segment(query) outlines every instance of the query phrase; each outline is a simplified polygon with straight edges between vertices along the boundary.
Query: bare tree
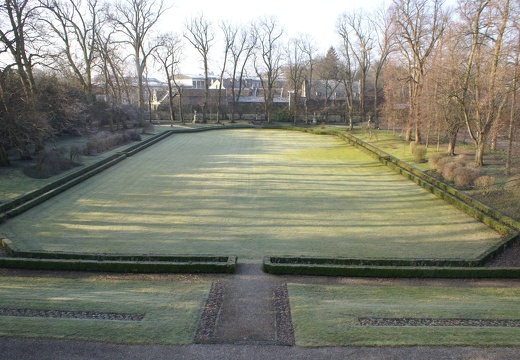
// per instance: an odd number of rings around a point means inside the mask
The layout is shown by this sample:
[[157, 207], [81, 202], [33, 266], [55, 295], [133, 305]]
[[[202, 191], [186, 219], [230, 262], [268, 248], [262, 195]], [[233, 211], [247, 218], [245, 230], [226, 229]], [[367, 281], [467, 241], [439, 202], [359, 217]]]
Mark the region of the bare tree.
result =
[[357, 62], [357, 66], [359, 83], [359, 112], [362, 119], [366, 117], [366, 92], [367, 78], [372, 62], [373, 49], [376, 47], [374, 29], [368, 15], [361, 10], [356, 10], [349, 13], [345, 13], [338, 19], [338, 29], [343, 41], [344, 45], [350, 48], [349, 52], [352, 58]]
[[410, 142], [411, 138], [412, 127], [415, 127], [415, 141], [419, 143], [421, 139], [420, 130], [420, 125], [421, 117], [419, 100], [421, 93], [428, 66], [427, 62], [440, 39], [444, 31], [447, 20], [447, 15], [442, 10], [443, 0], [393, 0], [393, 20], [396, 27], [395, 31], [401, 53], [408, 65], [408, 76], [407, 80], [409, 87], [409, 122], [407, 132], [406, 140]]
[[274, 94], [273, 92], [275, 84], [279, 77], [282, 64], [282, 51], [280, 43], [283, 33], [283, 29], [281, 29], [275, 17], [264, 17], [258, 21], [254, 27], [255, 31], [255, 36], [257, 40], [257, 47], [254, 62], [255, 70], [260, 80], [264, 95], [264, 102], [265, 116], [268, 123], [272, 122], [271, 121]]
[[312, 38], [308, 34], [301, 37], [300, 45], [300, 49], [303, 53], [306, 59], [307, 66], [305, 74], [306, 75], [305, 86], [305, 121], [307, 125], [309, 116], [309, 104], [312, 99], [312, 96], [315, 62], [316, 47], [313, 42]]
[[4, 0], [0, 5], [0, 42], [2, 46], [0, 53], [6, 52], [10, 54], [13, 64], [8, 65], [9, 68], [14, 66], [16, 68], [22, 84], [24, 92], [27, 96], [34, 94], [35, 86], [35, 82], [33, 72], [35, 58], [41, 56], [38, 47], [35, 43], [41, 34], [38, 28], [38, 21], [40, 17], [37, 4], [34, 0]]
[[96, 43], [97, 49], [100, 59], [99, 63], [100, 71], [104, 84], [105, 101], [112, 107], [111, 115], [108, 120], [109, 121], [110, 131], [114, 131], [114, 119], [115, 117], [117, 130], [122, 128], [127, 128], [126, 119], [124, 116], [115, 116], [115, 112], [125, 103], [130, 103], [131, 99], [129, 87], [125, 76], [124, 69], [125, 61], [118, 48], [118, 43], [112, 40], [113, 32], [98, 32]]
[[185, 25], [185, 32], [184, 36], [194, 47], [201, 56], [203, 64], [205, 80], [204, 87], [203, 120], [204, 124], [207, 120], [208, 103], [209, 93], [209, 54], [212, 46], [215, 39], [215, 35], [212, 28], [212, 23], [203, 16], [205, 15], [201, 14], [199, 16], [192, 18], [190, 22]]
[[223, 21], [220, 23], [220, 27], [223, 33], [224, 37], [224, 53], [222, 67], [220, 74], [219, 80], [217, 112], [217, 123], [221, 122], [220, 121], [221, 104], [222, 96], [222, 91], [224, 79], [224, 75], [226, 71], [226, 68], [230, 54], [234, 46], [235, 39], [238, 33], [239, 29], [238, 27], [231, 25], [229, 22]]
[[157, 43], [151, 43], [149, 39], [152, 30], [158, 22], [160, 18], [168, 8], [164, 4], [164, 0], [155, 1], [151, 0], [118, 0], [110, 13], [110, 17], [116, 30], [124, 36], [121, 42], [128, 45], [132, 48], [137, 78], [138, 104], [138, 119], [140, 127], [144, 125], [144, 111], [146, 103], [144, 93], [144, 74], [148, 59], [157, 45]]
[[466, 56], [461, 60], [463, 68], [460, 74], [460, 87], [452, 96], [458, 102], [464, 113], [464, 118], [469, 135], [475, 145], [475, 162], [476, 166], [482, 166], [485, 147], [493, 125], [501, 118], [502, 111], [507, 101], [509, 89], [503, 81], [505, 80], [501, 71], [505, 57], [503, 51], [504, 36], [506, 32], [510, 14], [510, 5], [509, 0], [503, 0], [492, 2], [488, 0], [466, 1], [460, 2], [458, 9], [463, 22], [461, 34], [468, 45]]
[[343, 67], [341, 73], [341, 79], [343, 82], [345, 90], [345, 102], [347, 118], [345, 120], [349, 122], [349, 130], [353, 130], [354, 97], [354, 82], [357, 75], [354, 51], [352, 40], [352, 30], [348, 22], [340, 18], [337, 25], [339, 34], [343, 42], [342, 54], [343, 52], [344, 60]]
[[[62, 44], [63, 48], [61, 48], [57, 55], [59, 57], [64, 56], [77, 79], [83, 88], [88, 104], [92, 104], [93, 100], [92, 85], [92, 69], [94, 64], [96, 53], [96, 45], [97, 33], [100, 29], [102, 22], [100, 18], [101, 9], [98, 0], [86, 0], [85, 4], [80, 0], [66, 0], [62, 1], [54, 0], [40, 0], [41, 5], [51, 14], [50, 18], [44, 19], [48, 24]], [[79, 52], [80, 56], [76, 56]]]
[[[253, 32], [248, 28], [241, 27], [238, 35], [240, 37], [234, 41], [233, 45], [230, 49], [231, 53], [230, 61], [232, 62], [231, 75], [231, 122], [235, 122], [236, 106], [241, 96], [244, 78], [246, 74], [246, 67], [252, 55], [256, 45], [256, 38]], [[238, 93], [237, 90], [237, 85], [238, 87]]]
[[[510, 111], [507, 138], [508, 136], [507, 145], [507, 153], [505, 171], [506, 175], [511, 175], [512, 161], [513, 147], [516, 124], [518, 121], [518, 104], [517, 99], [520, 83], [519, 85], [520, 67], [520, 24], [518, 18], [518, 13], [515, 14], [514, 19], [512, 28], [513, 32], [512, 39], [517, 40], [512, 42], [511, 47], [512, 47], [511, 54], [511, 61], [513, 68], [512, 80], [510, 85], [511, 93]], [[520, 9], [517, 6], [513, 10], [517, 13]]]
[[171, 122], [173, 127], [173, 123], [176, 119], [174, 108], [174, 97], [178, 94], [174, 94], [173, 84], [172, 83], [175, 76], [175, 71], [179, 63], [182, 49], [181, 40], [176, 34], [168, 33], [159, 37], [159, 45], [155, 50], [154, 57], [158, 63], [160, 63], [166, 77], [168, 84], [168, 102]]
[[382, 72], [389, 56], [395, 49], [394, 43], [395, 37], [392, 31], [394, 29], [391, 25], [392, 20], [386, 7], [382, 7], [376, 11], [372, 20], [372, 26], [375, 32], [377, 47], [377, 58], [374, 62], [375, 71], [374, 72], [374, 99], [373, 114], [374, 126], [377, 128], [379, 124], [378, 114], [379, 96], [379, 84]]
[[301, 89], [303, 88], [305, 78], [306, 62], [305, 54], [302, 50], [303, 46], [303, 42], [302, 38], [294, 38], [289, 40], [288, 46], [286, 52], [288, 76], [292, 89], [292, 96], [290, 92], [290, 109], [292, 113], [295, 126], [298, 121], [299, 111], [298, 113]]

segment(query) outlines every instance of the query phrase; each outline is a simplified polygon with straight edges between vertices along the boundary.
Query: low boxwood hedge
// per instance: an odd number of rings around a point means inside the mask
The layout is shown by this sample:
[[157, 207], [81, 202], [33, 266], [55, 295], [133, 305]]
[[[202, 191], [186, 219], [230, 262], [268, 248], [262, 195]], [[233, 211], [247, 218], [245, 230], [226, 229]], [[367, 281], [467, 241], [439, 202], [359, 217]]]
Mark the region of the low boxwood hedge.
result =
[[0, 258], [0, 267], [9, 268], [49, 270], [73, 270], [110, 272], [175, 273], [234, 273], [236, 269], [237, 257], [233, 255], [160, 255], [152, 254], [136, 255], [114, 254], [80, 253], [48, 252], [19, 251], [9, 239], [2, 239], [1, 244], [9, 256]]
[[370, 277], [392, 278], [396, 277], [407, 278], [520, 278], [520, 267], [508, 268], [471, 267], [447, 266], [422, 266], [418, 265], [408, 266], [389, 266], [338, 264], [333, 261], [329, 263], [311, 263], [307, 262], [303, 263], [283, 261], [278, 257], [273, 257], [265, 256], [263, 262], [262, 267], [265, 272], [280, 275], [303, 275], [326, 276]]
[[[231, 256], [226, 258], [228, 261], [221, 262], [213, 261], [189, 261], [187, 257], [184, 261], [138, 261], [96, 260], [74, 259], [48, 259], [0, 257], [0, 267], [5, 268], [27, 269], [34, 270], [49, 270], [82, 271], [116, 272], [131, 273], [234, 273], [236, 269], [236, 258]], [[215, 257], [210, 256], [211, 259]]]

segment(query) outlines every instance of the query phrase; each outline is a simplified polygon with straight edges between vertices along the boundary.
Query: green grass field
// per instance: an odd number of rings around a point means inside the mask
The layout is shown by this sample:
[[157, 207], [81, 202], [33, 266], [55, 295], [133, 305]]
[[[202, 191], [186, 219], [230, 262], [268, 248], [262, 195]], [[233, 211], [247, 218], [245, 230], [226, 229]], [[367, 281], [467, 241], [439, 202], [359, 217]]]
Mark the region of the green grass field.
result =
[[414, 345], [477, 346], [520, 346], [520, 327], [464, 326], [360, 326], [357, 318], [433, 318], [437, 319], [516, 320], [520, 318], [520, 288], [485, 288], [433, 286], [372, 286], [368, 285], [336, 286], [288, 284], [296, 342], [300, 346], [410, 346]]
[[9, 238], [22, 250], [65, 251], [114, 253], [211, 254], [236, 254], [241, 261], [260, 262], [264, 255], [296, 255], [405, 258], [474, 258], [501, 239], [498, 234], [409, 181], [390, 171], [378, 162], [335, 137], [274, 130], [235, 130], [174, 135], [35, 208], [7, 222], [0, 227], [0, 233]]
[[0, 309], [58, 310], [63, 311], [138, 314], [146, 314], [142, 321], [128, 321], [62, 318], [1, 316], [0, 336], [35, 337], [68, 339], [122, 343], [188, 344], [193, 341], [198, 321], [203, 309], [210, 286], [210, 281], [192, 280], [127, 280], [123, 278], [98, 276], [75, 279], [43, 277], [28, 277], [0, 276]]

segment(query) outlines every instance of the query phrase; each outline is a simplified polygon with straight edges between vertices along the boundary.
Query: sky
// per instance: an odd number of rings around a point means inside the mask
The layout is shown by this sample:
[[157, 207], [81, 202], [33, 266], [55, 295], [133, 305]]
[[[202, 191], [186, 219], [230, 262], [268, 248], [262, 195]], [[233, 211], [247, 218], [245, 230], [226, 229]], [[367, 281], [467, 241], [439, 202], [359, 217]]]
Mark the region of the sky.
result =
[[[315, 1], [273, 0], [194, 0], [190, 1], [182, 0], [175, 0], [172, 7], [161, 19], [161, 28], [182, 35], [185, 24], [191, 18], [202, 14], [214, 24], [216, 33], [220, 35], [219, 21], [224, 19], [229, 20], [233, 23], [246, 25], [252, 21], [266, 15], [276, 17], [279, 23], [284, 29], [287, 38], [296, 37], [300, 34], [308, 34], [314, 39], [319, 50], [324, 55], [330, 46], [338, 46], [339, 38], [336, 32], [335, 26], [337, 19], [342, 13], [361, 8], [369, 13], [390, 0], [319, 0]], [[181, 71], [187, 74], [202, 74], [201, 57], [196, 55], [191, 45], [186, 41], [184, 55], [187, 59], [182, 62]], [[223, 44], [215, 43], [210, 54], [213, 53], [213, 58], [217, 59], [223, 51]], [[219, 65], [215, 60], [211, 67], [217, 73]], [[172, 0], [166, 0], [167, 4]]]

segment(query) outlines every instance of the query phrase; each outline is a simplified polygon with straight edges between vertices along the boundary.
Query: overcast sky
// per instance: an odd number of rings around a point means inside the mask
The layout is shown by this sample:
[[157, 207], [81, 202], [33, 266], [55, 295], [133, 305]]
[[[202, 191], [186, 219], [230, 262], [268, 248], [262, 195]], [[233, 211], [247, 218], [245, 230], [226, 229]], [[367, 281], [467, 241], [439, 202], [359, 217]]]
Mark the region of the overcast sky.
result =
[[[325, 52], [331, 46], [335, 46], [340, 42], [334, 26], [339, 15], [354, 9], [362, 8], [368, 12], [373, 10], [390, 0], [321, 0], [313, 1], [303, 0], [299, 1], [289, 0], [195, 0], [190, 1], [184, 0], [175, 0], [172, 8], [165, 15], [161, 22], [161, 27], [182, 35], [184, 25], [188, 19], [203, 13], [205, 18], [210, 19], [214, 24], [218, 36], [220, 37], [219, 20], [226, 19], [238, 24], [246, 24], [265, 15], [275, 16], [285, 31], [287, 38], [296, 37], [300, 34], [307, 34], [312, 36], [321, 52]], [[190, 59], [183, 62], [181, 70], [185, 73], [196, 74], [202, 72], [199, 58], [194, 55], [192, 49], [187, 49], [184, 54]], [[215, 44], [212, 50], [213, 55], [216, 59], [223, 51], [222, 45]], [[212, 67], [216, 72], [218, 64], [214, 64]], [[189, 44], [185, 44], [186, 48], [193, 47]]]

